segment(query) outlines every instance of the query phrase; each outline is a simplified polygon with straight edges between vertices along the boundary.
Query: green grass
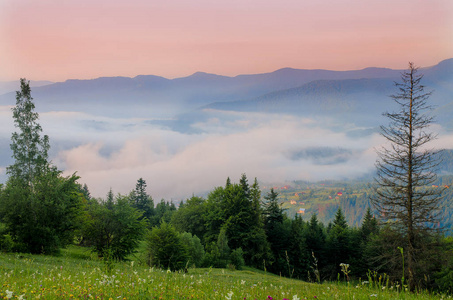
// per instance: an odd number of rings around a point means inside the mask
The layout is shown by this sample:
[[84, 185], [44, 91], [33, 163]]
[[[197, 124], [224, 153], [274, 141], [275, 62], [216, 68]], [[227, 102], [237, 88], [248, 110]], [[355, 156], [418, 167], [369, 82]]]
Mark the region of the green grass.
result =
[[0, 254], [0, 277], [1, 281], [0, 298], [25, 299], [250, 299], [267, 300], [271, 297], [276, 300], [291, 299], [433, 299], [450, 298], [439, 295], [431, 295], [425, 292], [415, 294], [397, 292], [395, 287], [374, 284], [371, 288], [369, 283], [358, 284], [332, 283], [316, 284], [284, 278], [271, 274], [249, 268], [242, 271], [235, 271], [220, 269], [189, 269], [188, 273], [175, 273], [148, 267], [133, 261], [127, 262], [115, 263], [113, 270], [109, 273], [102, 262], [85, 249], [78, 247], [66, 248], [58, 257], [39, 255], [17, 254]]

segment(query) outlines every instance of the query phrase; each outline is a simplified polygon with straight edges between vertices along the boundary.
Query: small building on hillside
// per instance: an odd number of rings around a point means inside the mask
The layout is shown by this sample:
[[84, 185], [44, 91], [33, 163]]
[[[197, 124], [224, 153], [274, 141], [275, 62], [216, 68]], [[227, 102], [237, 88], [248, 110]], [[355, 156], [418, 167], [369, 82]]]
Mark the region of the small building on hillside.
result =
[[305, 208], [301, 208], [296, 212], [299, 214], [305, 214]]

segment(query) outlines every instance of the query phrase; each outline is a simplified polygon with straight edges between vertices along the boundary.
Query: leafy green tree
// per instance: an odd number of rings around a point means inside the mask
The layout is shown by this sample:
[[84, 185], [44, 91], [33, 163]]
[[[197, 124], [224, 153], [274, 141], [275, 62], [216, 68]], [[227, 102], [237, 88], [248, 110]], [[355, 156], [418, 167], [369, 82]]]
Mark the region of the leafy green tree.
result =
[[176, 230], [180, 232], [184, 232], [185, 231], [197, 236], [203, 238], [206, 232], [205, 219], [205, 215], [207, 210], [207, 206], [204, 199], [199, 197], [193, 196], [180, 206], [177, 211], [172, 214], [171, 224], [175, 226]]
[[[226, 213], [225, 209], [226, 201], [225, 197], [226, 197], [225, 188], [221, 187], [217, 187], [212, 191], [208, 194], [206, 201], [206, 209], [204, 214], [205, 226], [206, 232], [203, 239], [206, 246], [210, 245], [216, 242], [219, 233], [221, 228], [225, 221], [226, 217]], [[231, 184], [226, 186], [231, 186]]]
[[19, 179], [33, 191], [33, 186], [35, 179], [49, 170], [48, 153], [50, 147], [49, 143], [49, 139], [47, 135], [41, 136], [42, 128], [38, 122], [39, 117], [38, 113], [34, 111], [35, 107], [31, 94], [31, 90], [28, 82], [24, 79], [20, 79], [21, 90], [16, 92], [16, 106], [12, 109], [15, 127], [19, 129], [19, 132], [14, 132], [11, 138], [12, 142], [10, 146], [13, 153], [13, 157], [15, 161], [13, 165], [7, 167], [7, 174], [15, 179]]
[[146, 220], [142, 219], [142, 213], [131, 206], [127, 197], [119, 195], [115, 201], [102, 202], [100, 201], [92, 201], [88, 207], [87, 218], [84, 225], [83, 232], [84, 238], [87, 244], [93, 246], [93, 250], [98, 253], [98, 255], [102, 257], [108, 253], [113, 259], [124, 260], [130, 254], [134, 252], [145, 234], [147, 225]]
[[192, 235], [192, 234], [188, 232], [184, 232], [180, 234], [180, 237], [182, 242], [185, 246], [187, 250], [187, 252], [190, 258], [190, 263], [191, 265], [195, 265], [197, 267], [201, 267], [203, 260], [205, 252], [203, 245], [202, 245], [200, 240], [196, 235]]
[[170, 223], [173, 214], [176, 210], [176, 206], [171, 202], [167, 202], [163, 199], [161, 199], [161, 201], [157, 204], [155, 209], [154, 210], [154, 215], [149, 219], [150, 227], [159, 226], [159, 224], [163, 221]]
[[154, 227], [147, 239], [148, 248], [147, 252], [149, 265], [167, 269], [174, 271], [184, 269], [189, 261], [189, 255], [186, 248], [181, 239], [179, 234], [172, 225], [163, 221], [159, 227]]
[[23, 180], [10, 177], [2, 194], [0, 206], [0, 213], [7, 232], [11, 235], [18, 251], [36, 253], [53, 253], [58, 252], [60, 248], [72, 243], [74, 236], [74, 232], [81, 224], [82, 195], [77, 192], [77, 176], [62, 177], [59, 171], [51, 170], [33, 180], [33, 193], [22, 185]]
[[227, 266], [228, 262], [229, 262], [230, 248], [228, 244], [228, 239], [226, 233], [226, 229], [222, 228], [218, 236], [217, 244], [216, 244], [218, 251], [219, 256], [218, 257], [219, 265], [223, 266]]
[[245, 264], [245, 261], [244, 261], [242, 248], [237, 248], [232, 251], [230, 255], [230, 262], [237, 270], [241, 270]]
[[229, 263], [230, 251], [229, 242], [227, 237], [225, 228], [222, 228], [215, 243], [214, 242], [207, 246], [209, 251], [206, 255], [205, 259], [204, 264], [207, 267], [226, 268]]
[[39, 116], [34, 110], [34, 105], [29, 84], [25, 79], [20, 79], [21, 90], [16, 93], [16, 106], [12, 109], [15, 127], [19, 130], [12, 134], [11, 149], [13, 153], [14, 163], [7, 168], [8, 180], [0, 198], [0, 216], [6, 227], [6, 231], [12, 238], [16, 246], [16, 250], [35, 253], [51, 253], [55, 252], [72, 241], [74, 230], [79, 224], [79, 217], [83, 198], [79, 190], [79, 186], [76, 182], [78, 177], [74, 175], [67, 177], [63, 177], [56, 167], [51, 165], [48, 161], [49, 139], [47, 135], [41, 136], [42, 129], [38, 122]]

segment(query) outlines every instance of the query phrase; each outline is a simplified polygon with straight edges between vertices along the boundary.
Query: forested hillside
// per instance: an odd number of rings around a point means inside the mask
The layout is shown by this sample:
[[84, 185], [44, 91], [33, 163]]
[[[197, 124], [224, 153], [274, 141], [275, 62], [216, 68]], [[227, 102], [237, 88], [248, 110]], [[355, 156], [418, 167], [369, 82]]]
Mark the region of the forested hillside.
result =
[[[370, 197], [373, 192], [372, 189], [373, 181], [371, 177], [369, 181], [338, 181], [302, 182], [294, 181], [282, 186], [277, 185], [272, 187], [279, 193], [279, 202], [287, 215], [291, 218], [296, 216], [300, 216], [305, 220], [310, 219], [312, 215], [316, 214], [319, 220], [326, 225], [334, 219], [336, 211], [341, 208], [349, 225], [355, 227], [359, 227], [365, 216], [367, 208], [372, 208], [370, 201]], [[445, 175], [439, 177], [434, 188], [444, 189], [443, 198], [440, 204], [441, 217], [437, 227], [444, 229], [447, 235], [453, 235], [453, 188], [449, 188], [453, 185], [453, 175]], [[265, 186], [263, 193], [269, 191], [270, 187]], [[372, 213], [377, 217], [376, 212]]]

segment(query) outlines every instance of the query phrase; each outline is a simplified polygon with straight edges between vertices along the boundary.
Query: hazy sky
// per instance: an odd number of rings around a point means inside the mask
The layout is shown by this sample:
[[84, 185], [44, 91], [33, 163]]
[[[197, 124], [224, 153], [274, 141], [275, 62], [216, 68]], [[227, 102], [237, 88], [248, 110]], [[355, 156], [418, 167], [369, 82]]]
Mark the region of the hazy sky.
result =
[[336, 70], [359, 69], [369, 66], [405, 68], [409, 59], [422, 66], [433, 65], [444, 59], [453, 57], [453, 0], [212, 0], [130, 0], [126, 1], [104, 0], [20, 0], [0, 0], [0, 80], [16, 80], [21, 77], [34, 80], [62, 81], [71, 78], [93, 78], [101, 76], [135, 76], [141, 74], [154, 74], [170, 78], [186, 76], [198, 71], [234, 76], [238, 74], [268, 72], [284, 67], [332, 69]]

